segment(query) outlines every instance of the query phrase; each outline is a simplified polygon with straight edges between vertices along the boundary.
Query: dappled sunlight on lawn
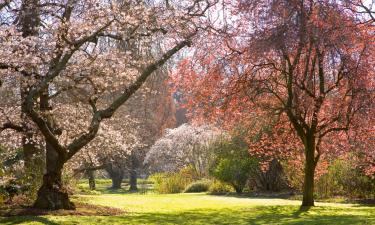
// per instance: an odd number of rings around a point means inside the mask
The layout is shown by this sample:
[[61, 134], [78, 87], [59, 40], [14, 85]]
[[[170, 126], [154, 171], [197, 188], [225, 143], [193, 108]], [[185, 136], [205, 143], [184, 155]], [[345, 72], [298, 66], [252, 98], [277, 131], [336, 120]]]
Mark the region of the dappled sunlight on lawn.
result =
[[320, 224], [356, 224], [360, 225], [367, 224], [375, 224], [375, 208], [373, 207], [349, 204], [327, 203], [317, 203], [317, 206], [309, 209], [300, 209], [300, 201], [281, 199], [248, 198], [244, 197], [226, 196], [214, 196], [201, 193], [199, 194], [168, 194], [164, 195], [154, 194], [119, 194], [85, 195], [79, 196], [78, 199], [89, 203], [120, 208], [126, 211], [125, 215], [115, 216], [61, 216], [27, 217], [7, 218], [0, 220], [0, 224], [10, 225], [17, 224], [105, 224], [209, 224], [309, 224], [313, 225]]

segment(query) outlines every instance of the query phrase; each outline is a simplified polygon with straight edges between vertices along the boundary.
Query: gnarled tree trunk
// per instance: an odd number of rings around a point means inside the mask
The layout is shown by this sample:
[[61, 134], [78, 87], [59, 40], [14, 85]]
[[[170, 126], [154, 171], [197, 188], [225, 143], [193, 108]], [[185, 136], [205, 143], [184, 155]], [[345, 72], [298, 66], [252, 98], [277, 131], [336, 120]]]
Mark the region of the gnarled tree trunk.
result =
[[[46, 172], [43, 177], [43, 181], [42, 185], [38, 191], [37, 199], [34, 204], [34, 207], [44, 209], [54, 210], [61, 209], [75, 209], [74, 205], [69, 199], [68, 194], [66, 190], [63, 186], [62, 179], [62, 174], [63, 166], [66, 161], [64, 156], [59, 155], [59, 152], [51, 145], [47, 138], [46, 143]], [[43, 92], [40, 97], [40, 111], [46, 111], [51, 110], [48, 100], [48, 87]], [[56, 135], [60, 134], [52, 117], [48, 117], [49, 123], [49, 129]]]
[[61, 161], [56, 150], [51, 146], [47, 142], [46, 147], [46, 172], [44, 176], [42, 185], [38, 191], [37, 199], [34, 204], [34, 207], [42, 209], [56, 210], [59, 209], [75, 209], [74, 204], [70, 200], [67, 192], [62, 183], [62, 171], [64, 162]]

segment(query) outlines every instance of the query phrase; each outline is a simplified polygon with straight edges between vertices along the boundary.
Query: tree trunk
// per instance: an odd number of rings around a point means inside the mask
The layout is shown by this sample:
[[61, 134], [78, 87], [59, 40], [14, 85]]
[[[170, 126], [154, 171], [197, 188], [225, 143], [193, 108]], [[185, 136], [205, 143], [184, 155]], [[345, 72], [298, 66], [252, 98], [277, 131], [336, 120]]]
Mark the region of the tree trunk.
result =
[[50, 210], [67, 209], [75, 209], [74, 205], [69, 199], [68, 193], [64, 188], [62, 182], [62, 175], [63, 163], [55, 149], [47, 143], [46, 146], [46, 173], [43, 178], [43, 183], [38, 192], [37, 198], [34, 204], [34, 208], [46, 209]]
[[[62, 174], [63, 166], [65, 162], [64, 156], [59, 155], [59, 152], [49, 143], [47, 138], [46, 143], [46, 172], [44, 176], [42, 185], [38, 191], [36, 200], [33, 207], [44, 209], [54, 210], [63, 209], [75, 209], [74, 204], [69, 200], [69, 196], [66, 190], [63, 186], [62, 179]], [[44, 112], [51, 110], [48, 100], [48, 87], [43, 92], [40, 97], [40, 110]], [[52, 117], [47, 117], [49, 124], [49, 129], [55, 133], [55, 135], [59, 133], [55, 123], [54, 122]]]
[[130, 186], [129, 191], [134, 192], [138, 191], [137, 182], [137, 170], [136, 172], [137, 166], [137, 158], [134, 152], [132, 152], [131, 157], [131, 162], [130, 177], [129, 182]]
[[112, 184], [111, 189], [117, 190], [115, 189], [121, 189], [121, 185], [122, 183], [123, 177], [117, 176], [115, 176], [111, 178], [112, 180]]
[[[24, 163], [25, 175], [30, 182], [37, 182], [38, 178], [41, 180], [41, 176], [44, 172], [40, 173], [43, 168], [43, 163], [37, 160], [41, 155], [42, 153], [35, 142], [34, 137], [36, 130], [32, 128], [32, 122], [27, 116], [27, 110], [25, 106], [25, 99], [30, 89], [29, 79], [32, 78], [28, 75], [23, 72], [20, 82], [20, 88], [21, 100], [22, 104], [21, 109], [22, 126], [24, 129], [22, 140], [22, 144]], [[19, 13], [19, 26], [22, 32], [22, 37], [36, 36], [38, 35], [39, 17], [39, 12], [38, 8], [39, 0], [23, 0], [21, 10]]]
[[130, 186], [129, 191], [134, 192], [138, 191], [137, 182], [137, 173], [135, 168], [133, 169], [132, 167], [132, 170], [130, 172], [130, 178], [129, 182]]
[[305, 156], [306, 158], [305, 163], [305, 167], [304, 171], [305, 173], [303, 191], [303, 197], [302, 206], [314, 206], [314, 182], [315, 164], [316, 166], [314, 154], [315, 152], [315, 145], [314, 145], [311, 140], [305, 147]]
[[89, 183], [89, 186], [90, 190], [95, 190], [96, 188], [95, 179], [94, 170], [87, 170], [88, 179]]
[[120, 189], [121, 187], [122, 181], [124, 176], [124, 172], [123, 169], [112, 164], [108, 164], [108, 166], [106, 166], [106, 170], [108, 173], [112, 181], [112, 185], [111, 189]]
[[243, 186], [238, 185], [234, 185], [233, 183], [233, 186], [237, 194], [241, 194], [243, 191]]

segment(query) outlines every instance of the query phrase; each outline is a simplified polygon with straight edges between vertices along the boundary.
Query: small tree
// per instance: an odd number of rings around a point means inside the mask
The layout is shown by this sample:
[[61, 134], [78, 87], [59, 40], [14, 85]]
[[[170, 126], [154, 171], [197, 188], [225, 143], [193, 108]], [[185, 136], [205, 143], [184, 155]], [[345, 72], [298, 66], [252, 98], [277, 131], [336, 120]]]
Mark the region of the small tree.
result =
[[201, 126], [193, 126], [188, 124], [184, 124], [179, 127], [174, 129], [168, 129], [165, 135], [154, 144], [146, 155], [145, 162], [155, 170], [158, 171], [177, 171], [187, 166], [191, 166], [199, 176], [203, 177], [207, 175], [210, 163], [213, 157], [211, 145], [218, 136], [220, 131], [210, 126], [203, 125]]

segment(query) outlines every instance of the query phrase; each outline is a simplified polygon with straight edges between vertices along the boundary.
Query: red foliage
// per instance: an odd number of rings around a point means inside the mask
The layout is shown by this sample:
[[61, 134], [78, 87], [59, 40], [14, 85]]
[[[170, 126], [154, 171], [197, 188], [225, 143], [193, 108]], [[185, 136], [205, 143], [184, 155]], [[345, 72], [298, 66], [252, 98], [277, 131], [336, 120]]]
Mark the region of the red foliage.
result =
[[312, 140], [314, 163], [351, 152], [358, 157], [360, 166], [372, 177], [375, 173], [375, 101], [375, 59], [374, 55], [375, 49], [374, 27], [366, 23], [359, 23], [354, 10], [348, 10], [346, 5], [329, 1], [295, 1], [276, 0], [272, 1], [236, 1], [226, 5], [226, 11], [231, 20], [220, 27], [215, 27], [218, 23], [212, 24], [215, 28], [209, 36], [202, 37], [201, 41], [190, 56], [181, 61], [173, 76], [177, 89], [183, 92], [190, 115], [197, 121], [215, 122], [228, 130], [238, 125], [248, 127], [250, 150], [254, 154], [259, 154], [267, 157], [274, 156], [292, 159], [298, 158], [306, 152], [308, 140]]

